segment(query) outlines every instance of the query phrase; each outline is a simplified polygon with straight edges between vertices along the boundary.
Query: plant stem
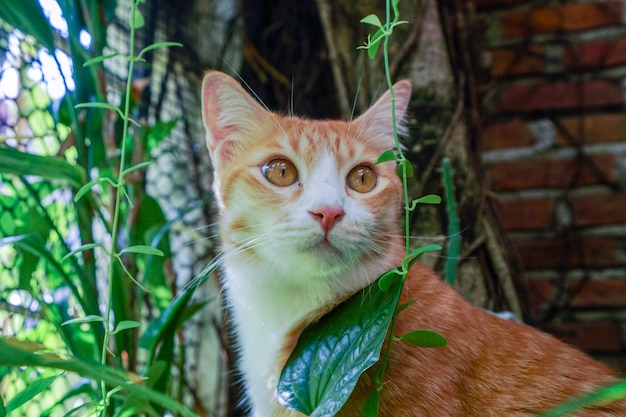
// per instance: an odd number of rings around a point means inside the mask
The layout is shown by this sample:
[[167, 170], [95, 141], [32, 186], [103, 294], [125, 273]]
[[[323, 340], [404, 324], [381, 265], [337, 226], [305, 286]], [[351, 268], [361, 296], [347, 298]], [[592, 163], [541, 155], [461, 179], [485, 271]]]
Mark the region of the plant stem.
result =
[[[124, 193], [120, 190], [124, 185], [124, 171], [126, 154], [125, 150], [126, 144], [126, 135], [128, 131], [129, 123], [130, 102], [132, 83], [132, 75], [134, 70], [135, 40], [135, 29], [133, 24], [138, 5], [138, 1], [134, 0], [133, 3], [130, 20], [129, 61], [128, 73], [126, 83], [125, 99], [123, 113], [123, 121], [122, 136], [120, 148], [120, 161], [117, 180], [117, 187], [114, 188], [115, 198], [113, 219], [111, 233], [111, 244], [109, 252], [109, 276], [105, 324], [104, 340], [102, 348], [101, 363], [106, 365], [107, 357], [107, 352], [111, 329], [113, 286], [115, 271], [114, 265], [116, 261], [122, 262], [117, 255], [118, 250], [117, 245], [118, 232], [121, 210], [122, 196]], [[105, 381], [101, 381], [101, 390], [103, 402], [103, 408], [102, 415], [106, 416], [108, 404], [106, 385]]]
[[[405, 216], [405, 256], [409, 256], [410, 250], [409, 224], [410, 218], [410, 203], [408, 193], [408, 188], [406, 164], [406, 159], [402, 151], [397, 129], [397, 121], [395, 107], [395, 95], [393, 89], [393, 84], [391, 77], [389, 51], [389, 46], [390, 32], [384, 36], [383, 45], [383, 55], [385, 75], [390, 96], [391, 106], [391, 111], [394, 139], [398, 156], [398, 162], [402, 168], [402, 179], [404, 203]], [[392, 27], [399, 21], [399, 14], [397, 8], [394, 6], [394, 17], [393, 21], [390, 20], [391, 6], [391, 0], [386, 0], [385, 18], [386, 16], [385, 24], [387, 28]]]

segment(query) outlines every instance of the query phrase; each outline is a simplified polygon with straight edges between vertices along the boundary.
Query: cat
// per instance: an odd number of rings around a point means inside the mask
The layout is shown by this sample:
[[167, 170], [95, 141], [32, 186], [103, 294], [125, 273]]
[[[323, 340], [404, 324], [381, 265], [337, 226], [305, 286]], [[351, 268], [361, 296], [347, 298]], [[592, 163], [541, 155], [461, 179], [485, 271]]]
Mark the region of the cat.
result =
[[[202, 116], [214, 171], [213, 191], [217, 201], [222, 251], [222, 280], [240, 354], [239, 364], [252, 417], [301, 416], [279, 405], [276, 392], [278, 377], [303, 328], [344, 299], [376, 280], [381, 274], [400, 265], [405, 251], [399, 223], [403, 191], [394, 162], [372, 163], [383, 151], [395, 148], [389, 91], [376, 101], [363, 115], [351, 121], [309, 120], [293, 116], [283, 116], [266, 110], [231, 77], [215, 70], [207, 72], [202, 85]], [[391, 351], [391, 358], [380, 397], [380, 417], [405, 416], [534, 416], [565, 400], [617, 380], [614, 372], [577, 350], [526, 325], [506, 321], [470, 305], [426, 267], [418, 264], [411, 267], [401, 301], [417, 300], [397, 317], [397, 335], [417, 329], [431, 329], [443, 335], [449, 343], [444, 347], [427, 350], [396, 342]], [[338, 415], [358, 416], [368, 394], [374, 388], [366, 374]], [[404, 80], [393, 85], [397, 119], [404, 118], [411, 95], [411, 82]], [[626, 403], [622, 401], [581, 412], [577, 416], [626, 416]]]

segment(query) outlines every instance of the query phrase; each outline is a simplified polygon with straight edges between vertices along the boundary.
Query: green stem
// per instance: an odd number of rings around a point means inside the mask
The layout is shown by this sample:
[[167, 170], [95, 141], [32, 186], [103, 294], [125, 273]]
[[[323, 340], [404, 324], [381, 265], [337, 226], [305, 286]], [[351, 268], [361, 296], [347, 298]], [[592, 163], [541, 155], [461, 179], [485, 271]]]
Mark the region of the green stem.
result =
[[[406, 159], [402, 151], [397, 128], [397, 121], [395, 107], [395, 96], [393, 88], [393, 83], [391, 79], [389, 52], [389, 45], [390, 33], [385, 33], [383, 43], [383, 53], [384, 67], [386, 79], [390, 96], [393, 131], [394, 139], [398, 156], [398, 162], [402, 167], [402, 179], [405, 215], [405, 256], [408, 256], [410, 252], [409, 224], [410, 220], [410, 203], [408, 193], [408, 187], [406, 167], [405, 163]], [[390, 0], [386, 1], [386, 27], [391, 27], [399, 21], [399, 12], [394, 5], [394, 20], [390, 23]]]
[[[135, 15], [138, 5], [138, 0], [134, 0], [130, 20], [129, 61], [128, 75], [127, 75], [124, 107], [123, 112], [123, 123], [120, 156], [120, 161], [117, 180], [117, 186], [115, 189], [115, 198], [113, 219], [111, 233], [111, 244], [109, 252], [109, 274], [107, 306], [105, 317], [105, 329], [101, 360], [102, 364], [106, 364], [108, 344], [111, 336], [110, 331], [111, 324], [114, 272], [114, 264], [118, 260], [117, 251], [118, 253], [117, 244], [118, 230], [120, 219], [122, 196], [121, 188], [124, 182], [124, 171], [126, 154], [125, 150], [126, 144], [126, 135], [128, 131], [129, 123], [130, 102], [132, 83], [132, 75], [134, 70], [135, 40], [135, 30], [132, 22], [135, 22]], [[101, 380], [101, 390], [103, 402], [103, 408], [102, 415], [106, 416], [108, 404], [106, 382]]]
[[[398, 156], [397, 160], [402, 168], [401, 175], [403, 190], [404, 207], [405, 215], [405, 256], [409, 257], [410, 251], [410, 236], [409, 232], [410, 212], [411, 211], [408, 190], [406, 159], [402, 151], [397, 128], [397, 123], [395, 107], [395, 97], [391, 76], [389, 54], [389, 40], [391, 33], [384, 34], [383, 47], [383, 55], [385, 75], [390, 96], [393, 131], [394, 139]], [[384, 374], [388, 366], [395, 327], [399, 300], [396, 301], [396, 307], [388, 330], [387, 343], [384, 354], [376, 374], [377, 390], [383, 389], [383, 380]], [[390, 23], [390, 6], [391, 0], [386, 0], [386, 27], [392, 27], [399, 19], [398, 9], [394, 6], [394, 21]], [[407, 271], [401, 270], [403, 287], [406, 279]]]

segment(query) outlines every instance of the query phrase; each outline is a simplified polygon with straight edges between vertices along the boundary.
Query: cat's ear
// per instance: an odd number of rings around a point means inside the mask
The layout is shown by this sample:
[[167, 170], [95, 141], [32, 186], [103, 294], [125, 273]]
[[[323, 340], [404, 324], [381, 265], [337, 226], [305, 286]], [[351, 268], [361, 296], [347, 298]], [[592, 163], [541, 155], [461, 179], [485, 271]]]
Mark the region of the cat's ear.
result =
[[236, 145], [238, 138], [247, 137], [254, 134], [255, 128], [267, 116], [267, 112], [246, 92], [240, 84], [227, 74], [217, 71], [208, 71], [204, 77], [202, 85], [202, 116], [206, 134], [207, 145], [212, 157], [221, 156], [229, 156]]
[[[391, 141], [389, 146], [396, 146], [393, 142], [393, 123], [391, 109], [391, 96], [388, 90], [362, 115], [355, 120], [363, 128], [367, 130], [369, 134], [386, 138]], [[405, 117], [407, 109], [411, 96], [411, 81], [406, 79], [393, 84], [393, 89], [395, 104], [395, 114], [398, 132], [402, 135], [406, 134], [407, 130], [405, 122]]]

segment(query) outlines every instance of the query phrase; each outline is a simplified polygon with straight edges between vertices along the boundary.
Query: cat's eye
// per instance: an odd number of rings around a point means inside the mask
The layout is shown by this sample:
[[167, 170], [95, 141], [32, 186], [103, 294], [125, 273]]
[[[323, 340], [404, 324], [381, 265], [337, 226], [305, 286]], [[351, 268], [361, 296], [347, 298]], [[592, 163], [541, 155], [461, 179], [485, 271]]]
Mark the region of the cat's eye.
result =
[[350, 171], [347, 177], [347, 184], [351, 189], [360, 193], [365, 193], [371, 191], [375, 186], [377, 182], [377, 177], [374, 171], [371, 167], [364, 165], [358, 165]]
[[263, 175], [272, 183], [278, 186], [285, 187], [294, 184], [298, 179], [298, 173], [296, 168], [293, 163], [286, 159], [281, 158], [277, 158], [271, 160], [263, 165], [262, 170]]

